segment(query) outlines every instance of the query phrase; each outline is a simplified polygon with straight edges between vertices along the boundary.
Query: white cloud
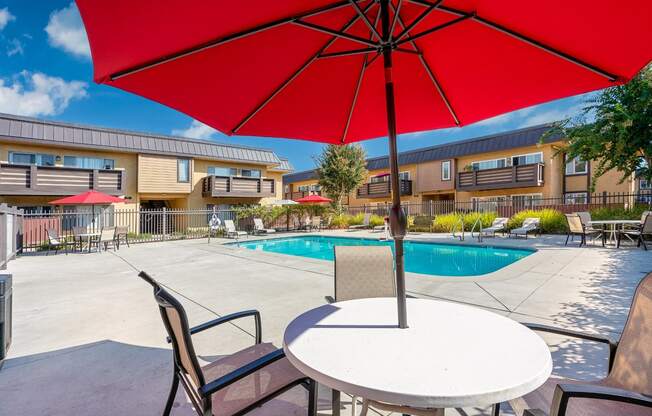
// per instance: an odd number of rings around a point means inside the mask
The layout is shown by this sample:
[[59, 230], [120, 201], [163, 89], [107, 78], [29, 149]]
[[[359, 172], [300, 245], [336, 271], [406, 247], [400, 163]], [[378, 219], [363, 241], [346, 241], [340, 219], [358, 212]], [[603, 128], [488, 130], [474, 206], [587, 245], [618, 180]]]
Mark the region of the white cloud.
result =
[[172, 135], [184, 137], [188, 138], [201, 139], [208, 139], [213, 138], [217, 131], [217, 130], [207, 125], [196, 120], [193, 120], [189, 127], [186, 129], [176, 129], [172, 130]]
[[18, 54], [22, 55], [24, 52], [23, 44], [22, 43], [19, 39], [15, 38], [13, 38], [6, 43], [8, 43], [7, 48], [7, 55], [11, 57], [12, 56]]
[[7, 7], [3, 7], [5, 8], [0, 9], [0, 31], [4, 29], [8, 23], [14, 20], [15, 20], [15, 16], [12, 15], [9, 11]]
[[80, 81], [66, 81], [62, 78], [49, 76], [39, 72], [33, 73], [24, 70], [10, 81], [0, 79], [0, 112], [29, 116], [46, 116], [57, 115], [64, 111], [72, 100], [88, 97], [87, 88], [87, 83]]
[[73, 1], [69, 6], [60, 10], [55, 10], [51, 15], [48, 23], [45, 29], [48, 35], [48, 41], [53, 46], [61, 49], [75, 56], [86, 58], [91, 58], [90, 49], [85, 29], [82, 22], [79, 12]]

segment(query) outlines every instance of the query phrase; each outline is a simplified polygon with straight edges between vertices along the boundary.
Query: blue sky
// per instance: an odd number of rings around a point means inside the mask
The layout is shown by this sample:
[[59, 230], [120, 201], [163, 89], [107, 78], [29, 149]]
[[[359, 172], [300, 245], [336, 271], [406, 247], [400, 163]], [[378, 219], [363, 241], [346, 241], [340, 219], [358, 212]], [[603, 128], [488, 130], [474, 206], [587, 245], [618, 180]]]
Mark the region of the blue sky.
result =
[[[281, 156], [288, 157], [297, 170], [314, 168], [313, 157], [320, 152], [322, 145], [305, 141], [246, 137], [227, 137], [179, 112], [131, 94], [107, 86], [97, 85], [92, 82], [92, 67], [85, 33], [75, 6], [70, 1], [48, 0], [0, 0], [0, 112], [86, 124], [165, 134], [171, 134], [274, 149]], [[534, 125], [575, 115], [581, 111], [585, 97], [579, 96], [524, 109], [465, 127], [403, 135], [398, 142], [401, 151]], [[369, 156], [381, 156], [387, 153], [386, 138], [362, 142]]]

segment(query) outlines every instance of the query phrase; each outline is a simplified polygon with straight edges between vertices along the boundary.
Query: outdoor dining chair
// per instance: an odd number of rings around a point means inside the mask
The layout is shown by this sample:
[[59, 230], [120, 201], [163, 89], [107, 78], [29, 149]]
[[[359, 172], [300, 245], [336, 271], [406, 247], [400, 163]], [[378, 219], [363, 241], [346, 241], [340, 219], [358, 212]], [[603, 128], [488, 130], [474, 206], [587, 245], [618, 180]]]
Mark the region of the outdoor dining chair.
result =
[[55, 249], [55, 255], [58, 254], [58, 251], [63, 248], [66, 254], [68, 254], [68, 247], [74, 247], [75, 243], [74, 241], [67, 241], [64, 237], [60, 236], [56, 230], [52, 228], [49, 228], [45, 231], [47, 232], [48, 244], [46, 255], [49, 255], [50, 250]]
[[[588, 228], [582, 220], [578, 212], [577, 214], [565, 214], [566, 219], [568, 228], [567, 237], [565, 243], [566, 246], [571, 236], [579, 235], [581, 238], [579, 246], [585, 245], [587, 244], [586, 239], [587, 236], [593, 236], [594, 240], [596, 236], [600, 236], [603, 234], [602, 230], [592, 229], [594, 228]], [[603, 238], [602, 243], [603, 247], [605, 243]]]
[[103, 246], [106, 252], [110, 243], [115, 249], [115, 227], [103, 227], [100, 232], [98, 243], [98, 251], [102, 252], [101, 251], [101, 246]]
[[119, 251], [121, 240], [123, 240], [126, 244], [128, 248], [129, 246], [128, 231], [128, 227], [126, 226], [117, 226], [115, 227], [114, 238], [114, 242], [115, 246]]
[[[169, 416], [180, 382], [199, 416], [232, 416], [246, 414], [294, 387], [301, 386], [308, 390], [308, 401], [307, 412], [309, 416], [316, 415], [317, 399], [316, 383], [297, 370], [287, 359], [282, 349], [277, 349], [272, 343], [263, 343], [260, 312], [253, 310], [243, 311], [223, 316], [192, 328], [189, 327], [187, 316], [181, 303], [146, 273], [142, 271], [138, 275], [153, 287], [155, 300], [158, 304], [162, 320], [173, 348], [173, 376], [171, 389], [162, 415]], [[253, 317], [255, 322], [255, 341], [254, 345], [201, 367], [193, 345], [192, 335], [244, 317]]]
[[534, 324], [524, 324], [532, 330], [546, 332], [609, 345], [608, 375], [604, 378], [596, 381], [584, 381], [553, 376], [536, 390], [522, 397], [509, 402], [517, 416], [537, 416], [541, 415], [558, 416], [604, 416], [608, 415], [629, 416], [652, 415], [652, 350], [652, 276], [650, 272], [642, 280], [636, 289], [628, 317], [619, 341], [614, 342], [605, 337]]
[[652, 214], [647, 214], [644, 219], [642, 219], [640, 227], [633, 229], [629, 229], [625, 228], [619, 231], [617, 238], [617, 247], [620, 247], [621, 241], [623, 236], [629, 237], [635, 239], [637, 242], [637, 247], [643, 246], [644, 250], [647, 251], [647, 246], [645, 240], [645, 236], [652, 236]]

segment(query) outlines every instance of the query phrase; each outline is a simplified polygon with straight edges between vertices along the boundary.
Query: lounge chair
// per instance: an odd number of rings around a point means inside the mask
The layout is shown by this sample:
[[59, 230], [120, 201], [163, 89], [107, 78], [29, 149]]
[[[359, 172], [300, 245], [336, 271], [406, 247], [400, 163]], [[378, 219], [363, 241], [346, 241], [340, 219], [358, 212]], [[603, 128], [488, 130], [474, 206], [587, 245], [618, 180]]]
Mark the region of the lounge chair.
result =
[[[577, 213], [575, 214], [565, 214], [567, 222], [568, 228], [567, 239], [566, 237], [565, 245], [567, 245], [570, 237], [572, 236], [579, 235], [581, 238], [580, 245], [578, 246], [586, 245], [586, 236], [593, 236], [594, 240], [596, 236], [600, 236], [603, 234], [602, 230], [592, 229], [594, 228], [588, 228], [582, 220], [580, 215]], [[604, 247], [604, 238], [602, 244]]]
[[[592, 416], [635, 416], [652, 415], [652, 374], [650, 364], [652, 360], [652, 300], [652, 273], [649, 273], [639, 284], [634, 296], [627, 321], [618, 342], [614, 342], [605, 337], [534, 324], [524, 324], [532, 330], [551, 333], [603, 344], [609, 346], [608, 373], [605, 378], [592, 381], [584, 381], [552, 376], [538, 389], [522, 397], [509, 402], [517, 416], [532, 415], [569, 416], [573, 415]], [[593, 371], [593, 367], [586, 370]]]
[[506, 230], [506, 226], [509, 219], [503, 217], [499, 217], [494, 219], [491, 226], [484, 229], [482, 231], [483, 236], [489, 235], [494, 236], [496, 232], [500, 231], [504, 234]]
[[55, 249], [55, 255], [58, 254], [58, 251], [63, 248], [67, 256], [68, 253], [68, 247], [75, 246], [75, 241], [67, 241], [64, 237], [60, 236], [56, 230], [52, 228], [48, 228], [47, 230], [48, 245], [46, 255], [49, 255], [50, 250]]
[[114, 243], [117, 249], [119, 250], [121, 240], [124, 239], [124, 241], [127, 245], [128, 248], [129, 246], [128, 233], [128, 227], [126, 226], [116, 226], [115, 228], [114, 239]]
[[266, 229], [262, 220], [263, 219], [257, 218], [253, 218], [254, 224], [254, 234], [267, 234], [274, 233], [277, 231], [274, 229]]
[[[163, 416], [168, 416], [173, 406], [179, 383], [183, 386], [197, 414], [201, 416], [216, 415], [223, 416], [242, 415], [259, 407], [295, 386], [302, 386], [308, 390], [308, 416], [316, 415], [316, 403], [317, 384], [298, 371], [287, 359], [282, 349], [277, 349], [272, 343], [262, 343], [262, 335], [260, 312], [251, 310], [226, 315], [192, 328], [189, 327], [187, 316], [181, 303], [145, 272], [140, 272], [139, 276], [154, 287], [154, 298], [158, 304], [161, 317], [173, 348], [173, 371], [172, 386], [163, 412]], [[253, 317], [255, 322], [255, 341], [254, 345], [200, 367], [193, 345], [192, 335], [244, 317]], [[300, 409], [290, 409], [289, 414], [296, 414]]]
[[624, 229], [619, 232], [617, 238], [617, 247], [620, 247], [621, 241], [623, 236], [630, 237], [628, 238], [636, 239], [637, 243], [637, 247], [643, 246], [644, 250], [647, 251], [647, 246], [645, 242], [645, 236], [652, 236], [652, 213], [646, 215], [641, 224], [639, 228], [635, 229]]
[[354, 225], [349, 226], [348, 229], [354, 231], [352, 230], [357, 230], [370, 228], [370, 222], [371, 214], [369, 213], [365, 213], [364, 215], [363, 222], [362, 224]]
[[103, 246], [106, 252], [110, 243], [115, 249], [115, 227], [103, 227], [100, 232], [99, 240], [98, 244], [98, 251], [101, 251], [101, 246]]
[[523, 236], [527, 239], [528, 233], [538, 231], [540, 222], [539, 218], [526, 218], [523, 222], [522, 226], [518, 228], [513, 229], [509, 231], [509, 236], [513, 235], [516, 237]]
[[226, 232], [226, 236], [229, 238], [234, 237], [238, 240], [240, 236], [247, 236], [247, 233], [244, 231], [237, 230], [233, 221], [234, 220], [225, 220], [224, 223]]

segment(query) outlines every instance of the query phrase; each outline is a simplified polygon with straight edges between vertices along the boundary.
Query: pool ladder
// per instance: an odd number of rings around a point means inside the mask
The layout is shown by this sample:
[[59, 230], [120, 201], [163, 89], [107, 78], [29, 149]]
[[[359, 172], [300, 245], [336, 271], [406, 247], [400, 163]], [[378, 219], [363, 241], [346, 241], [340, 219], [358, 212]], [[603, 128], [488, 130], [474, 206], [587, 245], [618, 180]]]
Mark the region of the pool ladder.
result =
[[477, 226], [478, 228], [478, 234], [477, 239], [478, 237], [478, 242], [482, 243], [482, 237], [483, 233], [482, 228], [482, 223], [481, 218], [477, 218], [473, 225], [471, 229], [471, 238], [475, 238], [473, 234], [476, 229]]
[[[457, 238], [461, 241], [464, 241], [465, 234], [464, 231], [464, 223], [463, 218], [460, 217], [456, 223], [454, 225], [452, 229], [452, 236], [453, 238]], [[461, 234], [457, 235], [457, 231], [458, 231], [461, 230]]]

